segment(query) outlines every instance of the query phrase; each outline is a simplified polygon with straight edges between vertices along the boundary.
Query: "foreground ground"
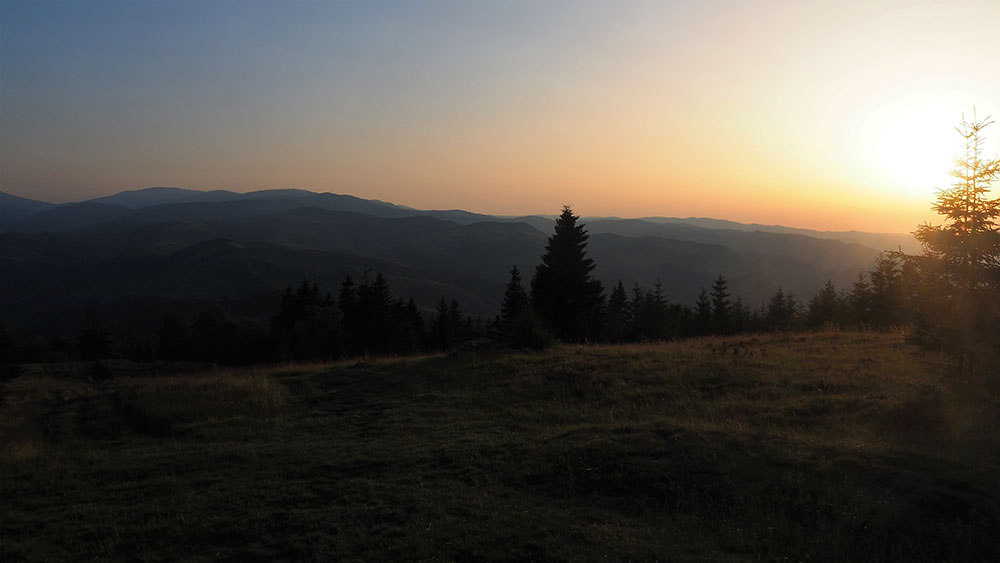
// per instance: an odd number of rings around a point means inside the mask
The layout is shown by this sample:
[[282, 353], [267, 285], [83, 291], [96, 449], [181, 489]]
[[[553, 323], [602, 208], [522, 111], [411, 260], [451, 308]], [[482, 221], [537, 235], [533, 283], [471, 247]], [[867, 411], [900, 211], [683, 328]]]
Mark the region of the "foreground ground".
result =
[[181, 375], [137, 375], [141, 370], [98, 382], [60, 370], [33, 368], [0, 389], [0, 560], [119, 560], [266, 561], [278, 560], [595, 561], [989, 561], [1000, 551], [1000, 401], [995, 387], [949, 375], [946, 361], [920, 355], [897, 334], [840, 333], [715, 339], [654, 345], [562, 347], [540, 354], [489, 353]]

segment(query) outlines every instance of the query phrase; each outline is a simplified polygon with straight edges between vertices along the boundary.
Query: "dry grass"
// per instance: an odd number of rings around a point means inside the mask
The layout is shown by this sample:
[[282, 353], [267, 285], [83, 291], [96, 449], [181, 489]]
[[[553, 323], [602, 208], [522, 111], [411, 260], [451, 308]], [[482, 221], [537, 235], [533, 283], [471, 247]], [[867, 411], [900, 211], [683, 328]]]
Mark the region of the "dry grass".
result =
[[270, 373], [260, 368], [216, 370], [195, 373], [138, 377], [120, 377], [112, 380], [90, 381], [85, 376], [87, 369], [73, 366], [61, 366], [44, 371], [36, 369], [36, 375], [24, 376], [4, 384], [0, 407], [0, 463], [31, 459], [95, 439], [104, 439], [130, 433], [157, 436], [172, 435], [195, 423], [248, 420], [273, 421], [281, 417], [287, 402], [287, 391]]
[[[27, 376], [3, 385], [0, 491], [7, 513], [0, 521], [0, 560], [220, 560], [635, 561], [992, 561], [1000, 532], [1000, 447], [1000, 395], [988, 382], [957, 382], [942, 359], [920, 355], [897, 333], [817, 333], [724, 338], [619, 346], [562, 346], [540, 353], [490, 352], [113, 379], [99, 384], [53, 375]], [[35, 439], [10, 439], [21, 431], [34, 428]]]
[[287, 393], [283, 386], [267, 371], [261, 368], [217, 370], [179, 376], [161, 376], [128, 380], [122, 383], [125, 400], [134, 404], [150, 416], [169, 420], [176, 423], [216, 421], [231, 419], [247, 419], [270, 420], [280, 417], [287, 402]]

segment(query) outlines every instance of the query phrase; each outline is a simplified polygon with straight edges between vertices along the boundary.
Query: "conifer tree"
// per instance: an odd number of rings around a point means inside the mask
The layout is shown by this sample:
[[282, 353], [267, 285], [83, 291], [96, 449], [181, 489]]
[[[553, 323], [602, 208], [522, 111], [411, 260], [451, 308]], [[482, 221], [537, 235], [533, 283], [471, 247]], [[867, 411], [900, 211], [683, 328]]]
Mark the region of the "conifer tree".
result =
[[465, 316], [457, 300], [452, 299], [448, 307], [448, 311], [449, 323], [452, 328], [452, 340], [451, 345], [456, 345], [460, 344], [469, 338], [472, 332], [472, 324], [471, 319]]
[[[271, 340], [277, 347], [274, 353], [279, 359], [304, 361], [337, 359], [346, 353], [344, 329], [345, 322], [343, 313], [330, 294], [324, 295], [317, 284], [302, 280], [293, 292], [289, 286], [284, 293], [279, 311], [271, 320]], [[220, 320], [202, 319], [208, 323], [207, 328], [211, 334], [211, 327], [223, 321]], [[240, 330], [239, 326], [229, 321], [234, 327], [227, 330]], [[227, 363], [239, 363], [238, 359]], [[253, 352], [242, 352], [245, 355]]]
[[732, 304], [729, 298], [730, 294], [727, 288], [727, 282], [721, 273], [713, 285], [711, 294], [712, 314], [712, 321], [714, 332], [718, 334], [729, 334], [732, 330], [732, 322], [731, 315]]
[[876, 261], [876, 266], [869, 275], [871, 281], [870, 302], [870, 321], [873, 326], [880, 327], [896, 326], [903, 322], [903, 311], [904, 285], [901, 268], [901, 259], [898, 253], [880, 253]]
[[358, 313], [358, 294], [351, 276], [347, 275], [342, 283], [338, 293], [337, 304], [342, 314], [342, 327], [344, 334], [344, 344], [349, 354], [358, 354], [363, 347], [360, 333], [361, 325]]
[[708, 294], [704, 286], [699, 293], [695, 308], [695, 321], [698, 334], [703, 335], [712, 333], [712, 305]]
[[746, 332], [752, 329], [752, 314], [748, 306], [744, 302], [741, 296], [737, 296], [733, 302], [731, 308], [731, 315], [732, 331], [736, 333]]
[[627, 332], [629, 340], [640, 341], [649, 338], [646, 329], [648, 324], [647, 320], [648, 316], [645, 299], [645, 294], [639, 284], [635, 282], [631, 291], [631, 297], [628, 303], [628, 316], [629, 322]]
[[526, 291], [523, 285], [519, 270], [515, 264], [510, 271], [510, 278], [506, 286], [504, 296], [501, 305], [501, 315], [500, 320], [501, 332], [508, 335], [515, 320], [526, 308], [530, 307], [529, 299]]
[[652, 290], [647, 291], [645, 299], [646, 317], [646, 329], [647, 335], [650, 339], [659, 340], [667, 339], [671, 336], [670, 315], [670, 304], [665, 292], [661, 281], [657, 279]]
[[554, 233], [549, 238], [541, 263], [537, 267], [531, 283], [532, 303], [536, 312], [545, 324], [557, 337], [566, 341], [582, 341], [597, 337], [604, 304], [603, 288], [600, 282], [592, 277], [591, 273], [595, 266], [593, 261], [586, 256], [586, 246], [588, 235], [569, 206], [565, 206], [555, 225]]
[[393, 304], [395, 300], [385, 277], [380, 273], [376, 274], [374, 280], [370, 281], [367, 272], [358, 287], [357, 294], [356, 329], [356, 353], [363, 354], [384, 354], [391, 351], [392, 317]]
[[924, 223], [913, 233], [923, 246], [923, 256], [903, 257], [908, 274], [919, 279], [906, 281], [914, 300], [917, 340], [924, 344], [945, 349], [960, 359], [960, 368], [967, 374], [976, 373], [980, 357], [997, 353], [997, 343], [1000, 339], [1000, 231], [996, 222], [1000, 216], [1000, 198], [989, 199], [990, 184], [1000, 176], [1000, 158], [987, 156], [984, 151], [984, 129], [993, 123], [988, 117], [980, 121], [974, 116], [971, 122], [963, 120], [957, 130], [964, 142], [964, 152], [956, 161], [952, 176], [956, 179], [950, 188], [940, 191], [932, 208], [946, 219], [943, 225], [934, 226]]
[[357, 300], [357, 296], [351, 276], [347, 275], [344, 280], [339, 291], [337, 300], [340, 308], [345, 317], [352, 320], [356, 312]]
[[546, 332], [542, 326], [532, 307], [530, 299], [523, 285], [518, 267], [514, 266], [511, 270], [511, 276], [507, 284], [501, 308], [501, 314], [497, 321], [500, 338], [506, 345], [515, 348], [526, 348], [543, 349], [551, 343], [551, 335]]
[[964, 141], [964, 154], [956, 160], [956, 165], [951, 174], [956, 180], [951, 188], [940, 191], [932, 208], [946, 219], [945, 225], [933, 226], [926, 223], [918, 227], [915, 236], [923, 244], [925, 255], [941, 262], [946, 276], [957, 289], [973, 289], [1000, 286], [1000, 234], [996, 222], [1000, 214], [1000, 198], [992, 199], [988, 197], [992, 181], [1000, 177], [1000, 158], [986, 158], [983, 144], [985, 140], [982, 131], [993, 123], [988, 116], [985, 120], [963, 121], [957, 130]]
[[853, 284], [848, 299], [851, 312], [851, 321], [857, 326], [870, 326], [872, 322], [872, 287], [864, 272], [859, 272], [858, 276]]
[[842, 306], [842, 301], [832, 281], [829, 280], [810, 300], [808, 304], [808, 323], [811, 328], [820, 328], [828, 325], [839, 324], [843, 321]]
[[794, 296], [789, 292], [785, 292], [780, 285], [778, 289], [771, 298], [768, 303], [765, 315], [768, 328], [772, 330], [790, 330], [793, 326], [798, 306]]
[[457, 302], [452, 301], [456, 306], [452, 307], [442, 295], [436, 306], [435, 313], [431, 327], [431, 346], [436, 349], [441, 350], [445, 350], [455, 345], [457, 338], [458, 327], [456, 325]]
[[630, 322], [629, 315], [628, 298], [623, 284], [620, 279], [612, 290], [608, 302], [607, 314], [605, 326], [605, 338], [611, 342], [623, 342], [626, 338], [626, 333]]
[[423, 322], [412, 296], [406, 303], [400, 297], [393, 303], [391, 349], [392, 353], [404, 355], [415, 353], [420, 349], [424, 338]]

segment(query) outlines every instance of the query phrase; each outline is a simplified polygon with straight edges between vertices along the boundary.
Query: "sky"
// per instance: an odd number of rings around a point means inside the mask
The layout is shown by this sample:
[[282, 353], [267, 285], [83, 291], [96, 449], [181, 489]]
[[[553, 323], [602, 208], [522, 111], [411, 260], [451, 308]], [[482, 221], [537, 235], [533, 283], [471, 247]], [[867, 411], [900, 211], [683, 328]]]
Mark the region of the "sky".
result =
[[[460, 209], [505, 215], [556, 214], [564, 203], [586, 216], [697, 216], [829, 230], [909, 232], [922, 222], [940, 223], [931, 208], [936, 188], [948, 187], [951, 162], [960, 152], [954, 127], [964, 118], [1000, 114], [1000, 0], [970, 1], [569, 1], [395, 2], [203, 1], [0, 1], [0, 191], [53, 202], [77, 201], [152, 185], [242, 191], [285, 187], [345, 193], [422, 208]], [[1000, 125], [994, 125], [988, 150], [997, 153]]]

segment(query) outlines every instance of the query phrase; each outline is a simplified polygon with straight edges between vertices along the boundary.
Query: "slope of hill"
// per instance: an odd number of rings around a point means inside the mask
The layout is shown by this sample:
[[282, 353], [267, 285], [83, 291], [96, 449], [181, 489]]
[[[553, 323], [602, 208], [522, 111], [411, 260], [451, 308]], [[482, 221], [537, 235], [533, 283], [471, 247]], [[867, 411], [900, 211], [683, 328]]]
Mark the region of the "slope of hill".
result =
[[16, 219], [0, 223], [0, 232], [65, 232], [119, 221], [144, 222], [245, 219], [300, 208], [308, 208], [359, 213], [380, 217], [395, 218], [417, 216], [432, 217], [464, 224], [495, 220], [492, 216], [457, 210], [418, 210], [376, 200], [364, 199], [349, 195], [328, 193], [315, 193], [302, 190], [266, 190], [244, 193], [238, 193], [219, 190], [207, 192], [174, 188], [146, 188], [79, 203], [54, 206], [48, 212], [41, 208], [30, 213], [25, 206], [15, 206]]
[[171, 187], [154, 187], [137, 190], [128, 190], [109, 196], [94, 199], [89, 201], [121, 206], [131, 209], [137, 209], [161, 205], [200, 202], [215, 202], [230, 201], [241, 199], [243, 195], [235, 192], [224, 190], [201, 191]]
[[3, 224], [12, 222], [44, 211], [53, 207], [54, 205], [49, 203], [16, 196], [0, 191], [0, 229], [3, 229]]
[[[223, 301], [250, 300], [260, 304], [265, 297], [305, 277], [334, 292], [345, 274], [360, 275], [366, 267], [383, 272], [401, 297], [413, 296], [421, 307], [430, 309], [441, 296], [458, 299], [468, 313], [496, 315], [509, 268], [516, 263], [529, 278], [543, 251], [548, 234], [520, 221], [482, 221], [464, 224], [422, 215], [387, 217], [309, 207], [280, 210], [290, 199], [163, 205], [131, 211], [104, 204], [88, 204], [124, 218], [66, 233], [0, 234], [0, 266], [9, 274], [0, 281], [0, 313], [12, 327], [27, 331], [65, 324], [65, 318], [80, 318], [80, 309], [94, 299], [117, 311], [119, 302], [171, 300]], [[699, 290], [721, 273], [729, 279], [732, 292], [755, 306], [781, 286], [805, 299], [828, 280], [846, 288], [859, 271], [870, 268], [876, 252], [861, 246], [797, 235], [718, 230], [618, 220], [595, 221], [589, 249], [599, 268], [594, 272], [609, 287], [618, 280], [647, 287], [659, 280], [673, 302], [692, 303]], [[175, 260], [177, 252], [207, 244], [225, 252], [192, 260]], [[151, 316], [149, 331], [159, 318]], [[614, 230], [637, 236], [613, 235]]]
[[760, 336], [643, 345], [558, 347], [546, 353], [435, 356], [324, 365], [153, 375], [165, 366], [111, 364], [122, 375], [99, 383], [55, 371], [27, 366], [26, 375], [0, 384], [0, 498], [4, 498], [0, 558], [8, 561], [195, 560], [205, 556], [231, 561], [313, 560], [574, 561], [992, 561], [1000, 531], [1000, 406], [994, 393], [956, 381], [934, 357], [919, 354], [897, 334], [846, 333]]
[[55, 206], [0, 226], [0, 232], [22, 232], [26, 233], [67, 232], [90, 227], [123, 219], [128, 216], [130, 210], [123, 206], [89, 201], [85, 202]]
[[719, 229], [749, 231], [758, 231], [782, 234], [795, 234], [818, 238], [838, 240], [843, 242], [857, 244], [880, 250], [893, 250], [900, 249], [904, 252], [911, 254], [918, 254], [922, 250], [919, 242], [909, 233], [872, 233], [856, 231], [821, 231], [775, 225], [764, 225], [755, 223], [745, 224], [732, 221], [708, 218], [700, 218], [644, 217], [639, 219], [645, 222], [658, 223], [680, 224], [712, 229]]
[[[441, 296], [458, 299], [468, 312], [492, 316], [498, 311], [502, 288], [511, 266], [517, 264], [529, 280], [553, 226], [550, 217], [540, 216], [499, 218], [460, 211], [423, 211], [347, 195], [289, 190], [265, 190], [246, 194], [153, 188], [82, 203], [53, 206], [0, 227], [0, 267], [6, 273], [0, 281], [0, 316], [18, 331], [63, 325], [67, 331], [75, 330], [64, 319], [79, 319], [82, 305], [94, 299], [116, 312], [127, 308], [123, 303], [181, 300], [270, 303], [275, 291], [306, 276], [334, 292], [345, 274], [360, 275], [367, 266], [384, 273], [401, 296], [413, 295], [423, 308], [431, 308]], [[744, 227], [720, 229], [665, 220], [588, 219], [584, 222], [591, 235], [589, 250], [598, 267], [595, 273], [608, 287], [617, 281], [649, 287], [659, 280], [673, 302], [692, 303], [699, 290], [721, 273], [729, 280], [730, 291], [756, 306], [782, 286], [804, 300], [828, 280], [846, 289], [860, 272], [871, 268], [879, 249], [804, 234], [763, 232]], [[207, 246], [220, 252], [197, 261], [176, 260], [176, 252]]]
[[[223, 190], [205, 191], [161, 187], [127, 191], [81, 203], [93, 203], [118, 206], [143, 212], [128, 214], [129, 219], [144, 221], [245, 218], [303, 207], [361, 213], [381, 217], [428, 216], [464, 224], [486, 221], [517, 222], [527, 223], [547, 234], [552, 228], [553, 217], [540, 215], [513, 217], [502, 217], [457, 210], [421, 210], [382, 201], [365, 199], [343, 194], [318, 193], [294, 189], [274, 189], [240, 193]], [[794, 234], [858, 244], [878, 250], [902, 248], [905, 252], [916, 253], [920, 250], [919, 244], [908, 234], [821, 231], [772, 225], [746, 224], [719, 219], [695, 218], [648, 217], [640, 219], [623, 219], [611, 217], [583, 217], [593, 232], [607, 232], [628, 236], [665, 236], [687, 240], [677, 234], [719, 230]], [[58, 206], [68, 209], [59, 216], [64, 222], [36, 215], [54, 205], [0, 193], [0, 217], [0, 229], [27, 232], [62, 231], [97, 225], [110, 220], [119, 220], [120, 216], [105, 217], [77, 204]], [[12, 221], [30, 216], [32, 220], [10, 225]], [[12, 218], [4, 219], [4, 213], [12, 213]], [[693, 227], [689, 232], [682, 227]]]
[[[398, 297], [412, 297], [428, 309], [442, 296], [457, 299], [471, 312], [491, 312], [498, 307], [504, 279], [500, 276], [493, 278], [466, 274], [460, 271], [426, 269], [397, 262], [335, 251], [277, 245], [264, 242], [241, 242], [223, 238], [211, 238], [176, 248], [158, 247], [157, 253], [143, 250], [144, 244], [160, 244], [148, 231], [133, 238], [109, 233], [67, 241], [55, 236], [0, 235], [0, 268], [10, 274], [0, 277], [0, 314], [11, 328], [45, 334], [71, 335], [75, 332], [84, 307], [93, 301], [103, 304], [107, 323], [119, 334], [150, 333], [159, 326], [159, 313], [141, 319], [135, 312], [138, 303], [148, 311], [160, 311], [172, 302], [184, 301], [206, 307], [211, 303], [230, 303], [234, 313], [266, 318], [275, 312], [282, 289], [306, 278], [334, 294], [347, 274], [358, 280], [371, 270], [386, 275]], [[131, 241], [111, 250], [103, 242], [114, 239]]]

